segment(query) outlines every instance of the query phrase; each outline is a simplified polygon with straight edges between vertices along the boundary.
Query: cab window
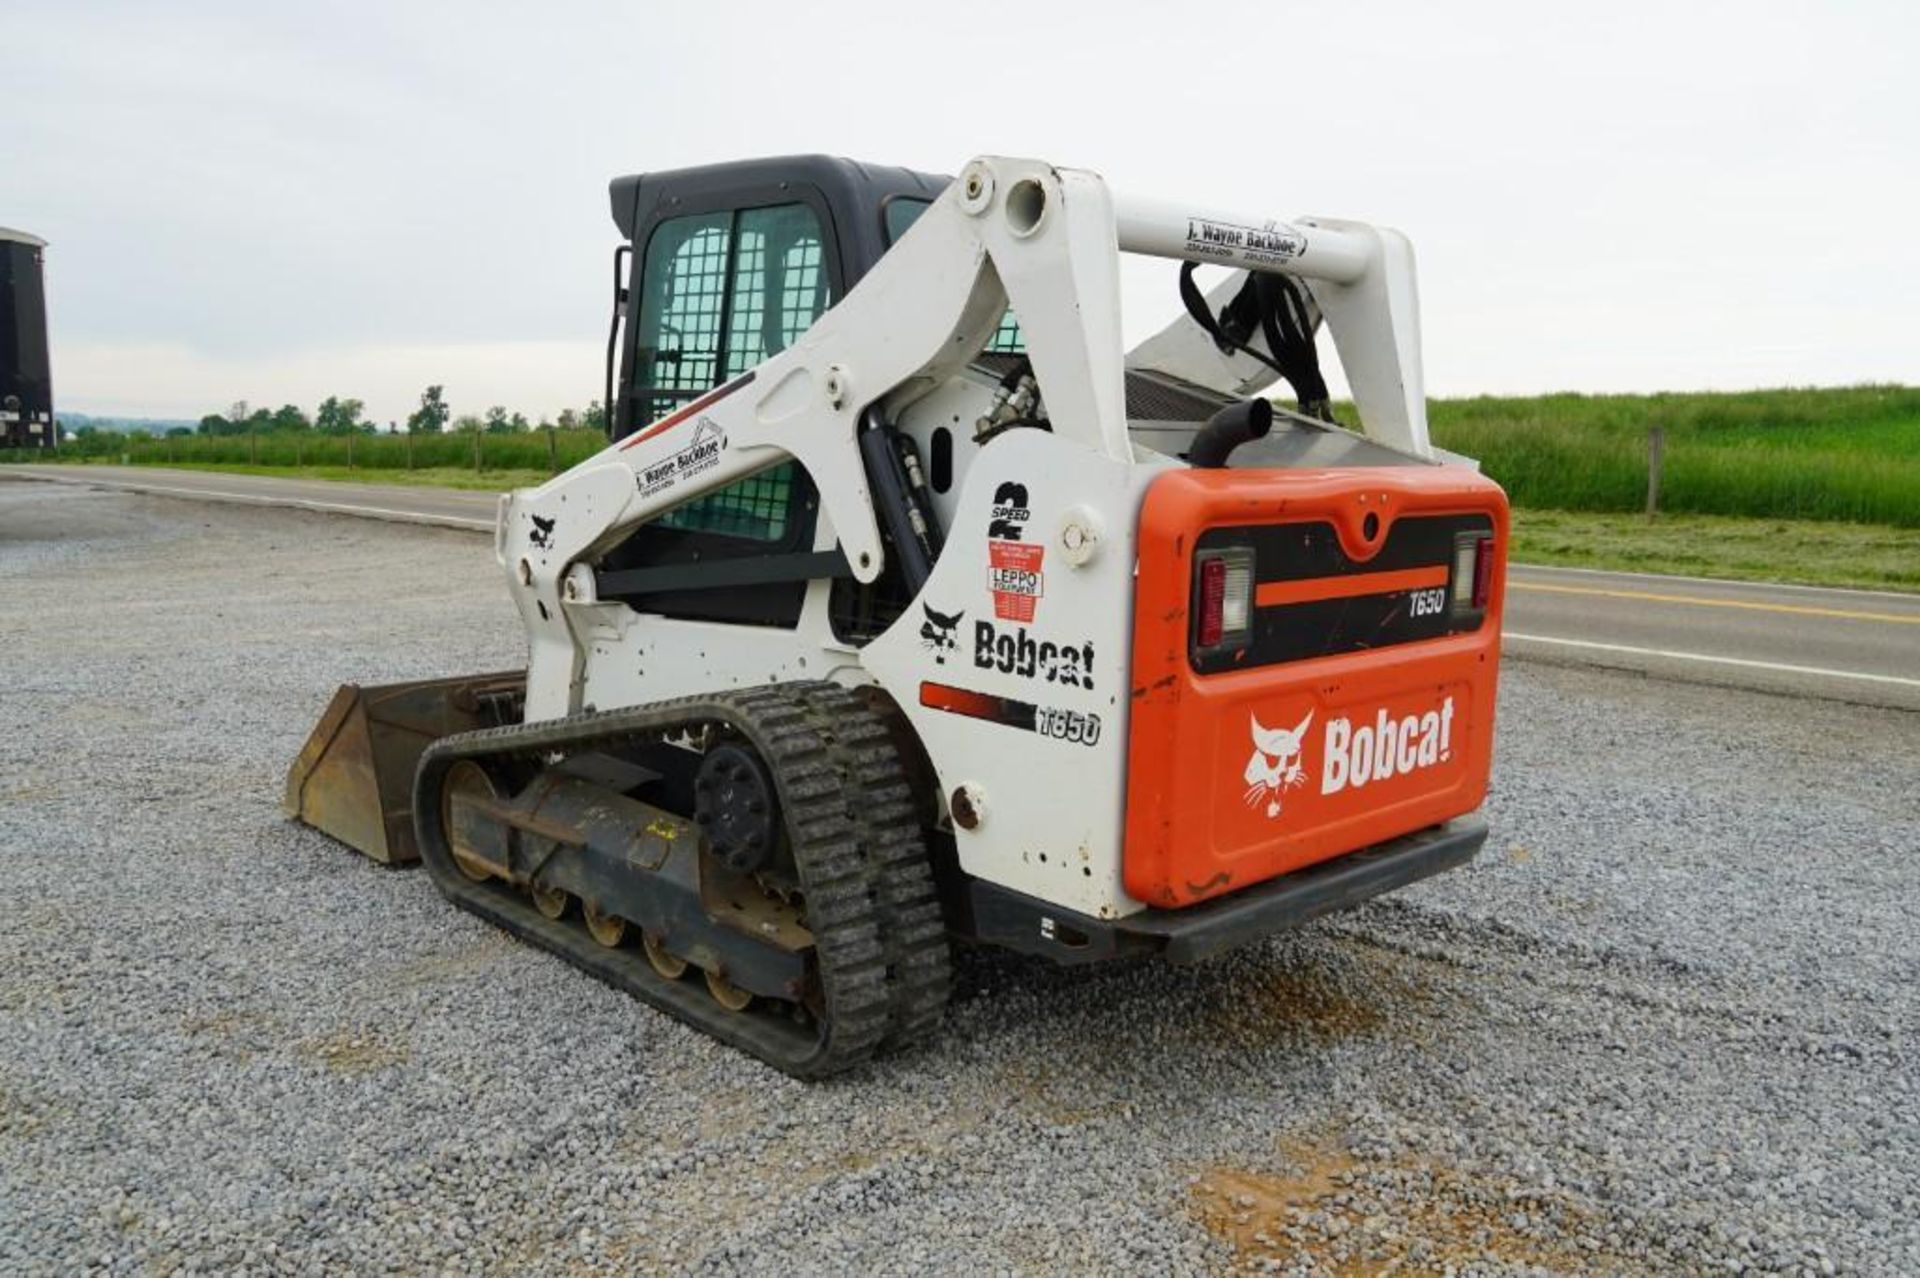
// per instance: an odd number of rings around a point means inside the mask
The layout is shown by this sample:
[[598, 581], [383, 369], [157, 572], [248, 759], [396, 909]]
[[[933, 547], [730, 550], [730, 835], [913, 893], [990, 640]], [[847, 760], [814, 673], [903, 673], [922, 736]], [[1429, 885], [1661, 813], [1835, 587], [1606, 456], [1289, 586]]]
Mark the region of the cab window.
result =
[[[649, 240], [643, 265], [634, 386], [640, 420], [653, 420], [788, 348], [830, 304], [820, 221], [810, 205], [795, 203], [673, 218], [658, 224]], [[673, 528], [774, 542], [783, 541], [796, 514], [794, 464], [785, 463], [668, 511], [655, 522]]]

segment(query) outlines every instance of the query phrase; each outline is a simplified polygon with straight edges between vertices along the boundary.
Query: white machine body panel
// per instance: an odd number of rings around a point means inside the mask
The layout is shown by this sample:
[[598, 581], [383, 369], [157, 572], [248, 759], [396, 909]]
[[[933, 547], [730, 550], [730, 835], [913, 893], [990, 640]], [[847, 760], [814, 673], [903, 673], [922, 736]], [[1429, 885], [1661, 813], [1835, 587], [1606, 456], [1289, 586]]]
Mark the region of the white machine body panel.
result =
[[861, 661], [907, 715], [938, 776], [944, 801], [964, 788], [974, 821], [955, 820], [953, 837], [965, 872], [1096, 917], [1117, 918], [1142, 908], [1124, 890], [1121, 879], [1130, 686], [1135, 511], [1160, 467], [1124, 464], [1045, 432], [1022, 430], [996, 440], [983, 450], [961, 489], [953, 527], [981, 534], [953, 538], [912, 610], [861, 652]]

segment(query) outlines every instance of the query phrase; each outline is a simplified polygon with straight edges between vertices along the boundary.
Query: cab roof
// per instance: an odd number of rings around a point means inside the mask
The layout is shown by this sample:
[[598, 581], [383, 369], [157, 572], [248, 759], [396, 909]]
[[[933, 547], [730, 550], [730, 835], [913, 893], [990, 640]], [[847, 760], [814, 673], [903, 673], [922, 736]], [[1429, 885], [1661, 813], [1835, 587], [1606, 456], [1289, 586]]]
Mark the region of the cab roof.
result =
[[814, 185], [835, 208], [876, 207], [892, 195], [933, 200], [952, 178], [893, 166], [876, 165], [820, 153], [759, 158], [616, 177], [610, 184], [611, 214], [624, 239], [631, 240], [661, 199], [694, 202], [707, 194], [762, 188], [776, 194], [783, 184]]

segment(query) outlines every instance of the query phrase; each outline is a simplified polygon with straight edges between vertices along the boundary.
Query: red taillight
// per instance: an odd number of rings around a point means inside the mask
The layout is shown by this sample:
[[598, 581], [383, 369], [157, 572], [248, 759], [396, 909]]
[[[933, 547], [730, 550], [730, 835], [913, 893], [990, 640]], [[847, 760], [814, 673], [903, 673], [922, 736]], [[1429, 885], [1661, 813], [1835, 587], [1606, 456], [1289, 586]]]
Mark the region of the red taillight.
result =
[[1226, 560], [1216, 557], [1202, 560], [1199, 565], [1200, 574], [1199, 605], [1196, 629], [1196, 645], [1203, 648], [1217, 646], [1223, 637], [1227, 568]]
[[1451, 573], [1451, 609], [1457, 615], [1485, 611], [1490, 599], [1494, 561], [1494, 538], [1481, 532], [1457, 535], [1454, 547], [1454, 560]]
[[1254, 605], [1254, 552], [1245, 546], [1202, 551], [1196, 561], [1197, 586], [1195, 594], [1194, 645], [1200, 650], [1242, 645], [1250, 639]]

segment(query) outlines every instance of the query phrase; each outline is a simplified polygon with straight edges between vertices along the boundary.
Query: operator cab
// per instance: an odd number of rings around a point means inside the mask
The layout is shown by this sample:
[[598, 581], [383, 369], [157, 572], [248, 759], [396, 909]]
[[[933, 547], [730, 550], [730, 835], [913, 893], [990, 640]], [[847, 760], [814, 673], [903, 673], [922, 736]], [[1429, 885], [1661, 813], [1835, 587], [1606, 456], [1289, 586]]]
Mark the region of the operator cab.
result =
[[[607, 391], [613, 440], [625, 438], [784, 351], [866, 274], [951, 181], [949, 177], [819, 155], [761, 159], [622, 177], [609, 186], [613, 219], [625, 241], [615, 255], [616, 304], [608, 342]], [[818, 495], [801, 466], [789, 461], [676, 507], [639, 528], [602, 561], [601, 593], [642, 611], [679, 618], [792, 627], [797, 624], [810, 579], [834, 577], [830, 613], [837, 636], [856, 645], [885, 629], [913, 595], [892, 575], [861, 586], [814, 553]], [[1127, 414], [1136, 428], [1170, 428], [1181, 442], [1231, 399], [1205, 389], [1130, 370], [1127, 379]], [[988, 386], [1016, 371], [1025, 349], [1011, 310], [974, 365]], [[973, 447], [942, 426], [921, 441], [933, 492], [945, 495], [955, 481], [956, 446]], [[734, 561], [724, 573], [710, 570], [721, 561]]]
[[612, 435], [617, 440], [784, 350], [866, 273], [949, 182], [949, 178], [819, 155], [760, 159], [617, 178], [610, 187], [613, 218], [625, 241], [617, 264], [623, 309], [633, 320], [609, 345], [619, 351], [620, 382], [613, 396]]
[[[610, 187], [613, 218], [626, 241], [616, 255], [616, 311], [607, 347], [611, 437], [618, 441], [784, 351], [868, 271], [944, 189], [950, 178], [819, 155], [753, 160], [618, 178]], [[602, 596], [621, 598], [638, 610], [680, 618], [792, 627], [797, 623], [810, 579], [832, 575], [835, 630], [857, 643], [889, 625], [905, 598], [889, 604], [887, 582], [865, 587], [826, 567], [814, 548], [818, 495], [801, 466], [787, 462], [671, 509], [637, 530], [602, 563]], [[1023, 348], [1010, 312], [982, 361], [1010, 364]], [[725, 574], [707, 570], [719, 561], [736, 561]]]
[[[619, 440], [781, 352], [863, 277], [951, 181], [949, 177], [819, 155], [803, 154], [620, 177], [609, 186], [613, 218], [625, 241], [616, 255], [616, 308], [608, 345], [607, 386], [612, 439]], [[1194, 428], [1232, 398], [1202, 387], [1128, 371], [1127, 412], [1136, 429]], [[982, 371], [1002, 376], [1025, 350], [1011, 311], [981, 354]]]

